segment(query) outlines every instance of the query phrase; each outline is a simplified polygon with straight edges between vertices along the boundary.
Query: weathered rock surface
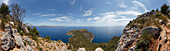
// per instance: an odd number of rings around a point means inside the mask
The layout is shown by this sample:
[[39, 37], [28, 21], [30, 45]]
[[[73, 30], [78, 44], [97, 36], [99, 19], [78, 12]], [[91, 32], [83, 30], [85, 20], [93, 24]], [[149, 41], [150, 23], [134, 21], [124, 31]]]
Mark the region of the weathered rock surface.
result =
[[[13, 32], [14, 32], [13, 35], [16, 42], [14, 43], [18, 44], [16, 45], [25, 49], [25, 46], [21, 37], [19, 34], [18, 32], [17, 34], [17, 29], [14, 29]], [[15, 33], [15, 31], [16, 31], [16, 32]]]
[[96, 51], [105, 51], [101, 48], [99, 47], [94, 50]]
[[26, 36], [24, 36], [24, 40], [29, 42], [31, 45], [32, 46], [34, 46], [33, 42]]
[[11, 49], [15, 47], [15, 44], [13, 39], [11, 35], [9, 34], [11, 33], [3, 33], [3, 36], [1, 38], [1, 43], [2, 47], [1, 45], [2, 50], [7, 50]]
[[76, 50], [78, 51], [86, 51], [85, 48], [80, 48], [78, 49]]

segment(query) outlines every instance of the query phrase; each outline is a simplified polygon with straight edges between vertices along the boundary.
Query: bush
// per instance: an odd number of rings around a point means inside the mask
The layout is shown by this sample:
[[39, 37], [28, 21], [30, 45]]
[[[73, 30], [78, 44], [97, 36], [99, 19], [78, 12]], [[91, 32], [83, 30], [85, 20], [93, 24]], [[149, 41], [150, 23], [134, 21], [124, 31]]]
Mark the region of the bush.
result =
[[39, 48], [39, 51], [43, 51], [42, 48]]
[[168, 13], [169, 5], [168, 7], [165, 3], [162, 7], [161, 5], [161, 12], [166, 15], [168, 14], [167, 11]]
[[141, 36], [141, 40], [140, 38], [139, 42], [137, 42], [136, 47], [137, 45], [137, 49], [141, 49], [145, 51], [149, 48], [149, 43], [150, 45], [151, 40], [153, 37], [153, 36], [150, 32], [144, 31], [143, 31]]
[[39, 40], [37, 38], [39, 37], [36, 36], [32, 36], [32, 39], [36, 41]]
[[166, 18], [159, 14], [156, 14], [156, 18], [158, 18], [162, 20], [166, 23], [168, 22], [167, 18]]
[[44, 38], [50, 40], [51, 39], [50, 36], [47, 36]]

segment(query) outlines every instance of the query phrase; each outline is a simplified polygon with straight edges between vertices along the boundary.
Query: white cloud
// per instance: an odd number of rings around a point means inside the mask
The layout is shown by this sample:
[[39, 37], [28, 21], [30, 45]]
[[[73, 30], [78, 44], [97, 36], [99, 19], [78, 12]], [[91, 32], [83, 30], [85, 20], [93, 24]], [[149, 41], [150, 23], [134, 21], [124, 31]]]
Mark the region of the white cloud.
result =
[[40, 13], [34, 13], [31, 15], [40, 15]]
[[65, 16], [62, 17], [59, 17], [51, 19], [48, 20], [52, 21], [56, 21], [60, 22], [63, 21], [70, 22], [72, 20]]
[[123, 3], [125, 2], [121, 2], [119, 5], [119, 7], [126, 8], [128, 6]]
[[110, 4], [112, 3], [107, 1], [104, 3]]
[[145, 5], [137, 1], [132, 1], [132, 3], [134, 3], [140, 6], [144, 9], [145, 12], [149, 12], [148, 11], [145, 6]]
[[101, 17], [95, 17], [92, 19], [97, 20], [101, 19], [99, 18]]
[[119, 21], [117, 22], [122, 21], [126, 21], [133, 20], [133, 18], [128, 18], [125, 16], [121, 16], [124, 15], [130, 15], [137, 16], [137, 15], [142, 13], [135, 11], [118, 11], [116, 12], [106, 12], [102, 14], [100, 14], [102, 15], [98, 17], [94, 17], [93, 20], [97, 20], [93, 23], [114, 23], [116, 20], [116, 22]]
[[142, 14], [142, 13], [136, 11], [130, 10], [126, 11], [119, 11], [115, 13], [118, 15], [132, 15], [136, 16]]
[[70, 4], [73, 6], [76, 2], [78, 0], [71, 0]]
[[86, 12], [82, 15], [85, 16], [91, 16], [93, 11], [92, 10], [94, 9], [92, 9], [85, 11]]
[[41, 17], [50, 16], [56, 16], [58, 14], [44, 14], [40, 15]]
[[0, 0], [0, 3], [4, 3], [8, 5], [9, 5], [9, 0]]
[[88, 18], [87, 21], [91, 21], [92, 19], [93, 18]]
[[83, 21], [82, 19], [76, 19], [76, 22], [79, 23]]
[[57, 9], [49, 9], [49, 11], [55, 11]]

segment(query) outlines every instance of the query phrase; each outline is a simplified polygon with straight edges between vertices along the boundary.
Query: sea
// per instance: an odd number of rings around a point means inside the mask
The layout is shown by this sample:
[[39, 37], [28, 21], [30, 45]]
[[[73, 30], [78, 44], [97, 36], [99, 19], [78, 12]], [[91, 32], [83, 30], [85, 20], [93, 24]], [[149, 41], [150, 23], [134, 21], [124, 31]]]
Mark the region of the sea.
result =
[[70, 37], [72, 36], [68, 36], [67, 33], [68, 31], [82, 29], [86, 29], [90, 32], [94, 34], [94, 38], [92, 42], [95, 43], [100, 43], [104, 42], [104, 43], [108, 42], [111, 38], [115, 36], [119, 36], [120, 37], [123, 32], [124, 26], [70, 26], [56, 27], [43, 27], [35, 26], [39, 32], [41, 37], [50, 36], [51, 38], [51, 40], [57, 40], [55, 41], [61, 40], [65, 43], [68, 43], [69, 39], [69, 37]]

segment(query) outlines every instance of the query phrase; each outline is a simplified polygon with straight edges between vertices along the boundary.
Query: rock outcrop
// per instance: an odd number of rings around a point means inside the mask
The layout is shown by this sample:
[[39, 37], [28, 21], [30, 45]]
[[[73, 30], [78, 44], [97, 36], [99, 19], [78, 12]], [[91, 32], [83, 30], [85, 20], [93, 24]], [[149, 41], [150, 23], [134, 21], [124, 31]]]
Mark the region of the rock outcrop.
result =
[[[169, 40], [166, 40], [170, 37], [168, 37], [169, 35], [170, 29], [166, 28], [168, 27], [167, 24], [169, 24], [164, 21], [166, 20], [162, 20], [159, 18], [150, 17], [152, 14], [152, 16], [158, 14], [154, 12], [148, 12], [144, 14], [138, 16], [137, 19], [135, 19], [128, 24], [123, 31], [123, 34], [122, 34], [120, 39], [119, 39], [116, 51], [135, 51], [137, 48], [137, 43], [142, 39], [142, 35], [144, 34], [149, 36], [150, 33], [151, 35], [151, 37], [148, 37], [152, 39], [149, 39], [149, 45], [147, 45], [147, 48], [150, 48], [147, 50], [158, 51], [166, 51], [170, 50], [170, 49], [167, 48], [170, 47], [170, 46], [167, 45], [170, 44], [169, 42], [168, 44]], [[143, 19], [148, 20], [146, 22], [142, 23], [140, 22], [142, 19], [145, 20]], [[152, 22], [149, 25], [147, 22], [148, 21]], [[155, 23], [156, 21], [156, 25], [152, 23]], [[145, 23], [146, 23], [148, 24], [146, 25]], [[166, 19], [169, 20], [168, 18]], [[145, 24], [145, 25], [141, 25], [144, 24]], [[170, 22], [170, 21], [167, 21], [169, 22]]]
[[99, 47], [94, 50], [96, 51], [105, 51], [101, 48]]

